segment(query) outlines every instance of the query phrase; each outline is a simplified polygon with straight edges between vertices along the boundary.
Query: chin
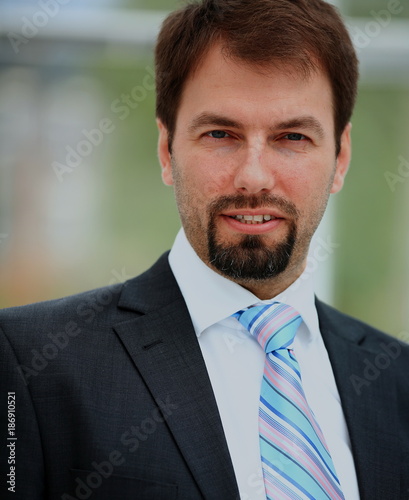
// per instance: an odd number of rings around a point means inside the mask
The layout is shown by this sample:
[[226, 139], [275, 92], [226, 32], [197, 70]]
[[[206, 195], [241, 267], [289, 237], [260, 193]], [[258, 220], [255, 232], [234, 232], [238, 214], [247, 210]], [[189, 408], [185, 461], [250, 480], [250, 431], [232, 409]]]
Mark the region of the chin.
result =
[[218, 272], [227, 277], [236, 281], [248, 282], [251, 281], [263, 281], [271, 279], [279, 275], [285, 271], [289, 265], [294, 246], [295, 240], [293, 233], [291, 231], [289, 235], [284, 241], [271, 246], [266, 245], [261, 236], [257, 235], [246, 235], [241, 238], [240, 242], [235, 244], [217, 243], [213, 238], [209, 238], [208, 245], [208, 252], [209, 262]]

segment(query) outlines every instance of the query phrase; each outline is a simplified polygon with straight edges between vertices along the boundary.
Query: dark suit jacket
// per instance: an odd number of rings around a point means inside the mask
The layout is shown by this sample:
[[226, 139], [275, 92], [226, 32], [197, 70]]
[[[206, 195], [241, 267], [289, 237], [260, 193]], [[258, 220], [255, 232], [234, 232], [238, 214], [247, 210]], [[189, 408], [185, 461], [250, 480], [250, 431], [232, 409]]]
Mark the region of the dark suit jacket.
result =
[[[0, 497], [22, 500], [99, 499], [119, 500], [192, 499], [225, 500], [238, 499], [238, 490], [218, 411], [206, 369], [185, 303], [171, 271], [165, 254], [149, 271], [125, 283], [58, 300], [0, 311], [1, 342], [0, 351], [1, 387], [1, 480], [3, 488], [12, 465], [6, 462], [15, 460], [15, 493], [7, 492], [7, 485]], [[348, 425], [362, 500], [409, 500], [409, 347], [317, 301], [321, 330], [332, 364]], [[15, 393], [15, 441], [6, 441], [7, 423], [6, 408], [8, 393]], [[11, 447], [6, 448], [6, 444], [14, 443], [14, 455]]]

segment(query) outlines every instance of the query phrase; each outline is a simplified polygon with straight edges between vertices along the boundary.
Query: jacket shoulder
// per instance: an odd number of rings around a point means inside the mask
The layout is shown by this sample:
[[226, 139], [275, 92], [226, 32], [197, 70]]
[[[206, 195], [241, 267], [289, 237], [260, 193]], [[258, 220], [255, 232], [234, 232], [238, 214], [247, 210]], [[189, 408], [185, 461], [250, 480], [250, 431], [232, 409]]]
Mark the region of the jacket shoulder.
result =
[[[167, 252], [149, 269], [138, 276], [123, 282], [110, 285], [61, 298], [15, 307], [7, 308], [0, 310], [0, 330], [14, 338], [18, 336], [41, 336], [43, 332], [67, 329], [74, 329], [79, 326], [88, 330], [104, 329], [129, 318], [136, 313], [144, 313], [144, 303], [147, 309], [157, 304], [167, 288], [174, 290], [173, 284], [166, 287], [166, 283], [172, 282], [172, 276], [167, 260]], [[173, 293], [167, 292], [166, 301]]]
[[345, 340], [357, 343], [369, 351], [376, 352], [384, 352], [383, 346], [388, 345], [392, 343], [400, 353], [401, 362], [409, 363], [409, 344], [402, 340], [378, 329], [360, 320], [342, 312], [329, 305], [322, 302], [316, 298], [316, 306], [319, 318], [320, 326], [323, 335], [334, 334], [345, 339]]
[[86, 304], [105, 305], [112, 304], [119, 295], [124, 284], [111, 285], [83, 292], [69, 296], [25, 305], [7, 308], [0, 310], [0, 325], [6, 325], [24, 323], [28, 323], [31, 328], [36, 321], [40, 321], [44, 324], [48, 321], [53, 321], [63, 319], [67, 314], [71, 317], [73, 313], [80, 311]]

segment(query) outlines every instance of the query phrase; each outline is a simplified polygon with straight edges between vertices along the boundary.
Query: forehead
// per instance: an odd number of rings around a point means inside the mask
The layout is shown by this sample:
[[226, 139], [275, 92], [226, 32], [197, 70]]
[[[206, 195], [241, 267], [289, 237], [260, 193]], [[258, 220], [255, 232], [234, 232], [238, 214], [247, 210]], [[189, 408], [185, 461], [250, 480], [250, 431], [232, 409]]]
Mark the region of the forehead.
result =
[[255, 117], [261, 118], [268, 116], [282, 120], [291, 118], [291, 114], [297, 115], [297, 108], [303, 107], [303, 113], [315, 113], [320, 116], [324, 127], [333, 127], [333, 112], [332, 93], [329, 80], [323, 70], [318, 67], [309, 73], [297, 71], [294, 67], [278, 63], [263, 67], [254, 65], [226, 56], [220, 45], [214, 45], [205, 55], [202, 61], [186, 81], [179, 106], [176, 125], [181, 121], [200, 113], [219, 112], [236, 114], [243, 119]]

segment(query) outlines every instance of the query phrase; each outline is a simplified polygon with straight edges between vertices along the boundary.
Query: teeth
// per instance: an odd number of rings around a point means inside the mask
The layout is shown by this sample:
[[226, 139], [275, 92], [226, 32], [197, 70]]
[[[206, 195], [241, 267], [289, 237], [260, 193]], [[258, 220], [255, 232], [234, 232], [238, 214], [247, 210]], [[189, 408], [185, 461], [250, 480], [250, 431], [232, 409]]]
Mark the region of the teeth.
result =
[[262, 221], [269, 221], [275, 219], [275, 217], [270, 215], [257, 215], [253, 216], [249, 215], [238, 215], [234, 216], [231, 216], [235, 219], [245, 224], [259, 224], [264, 222]]

